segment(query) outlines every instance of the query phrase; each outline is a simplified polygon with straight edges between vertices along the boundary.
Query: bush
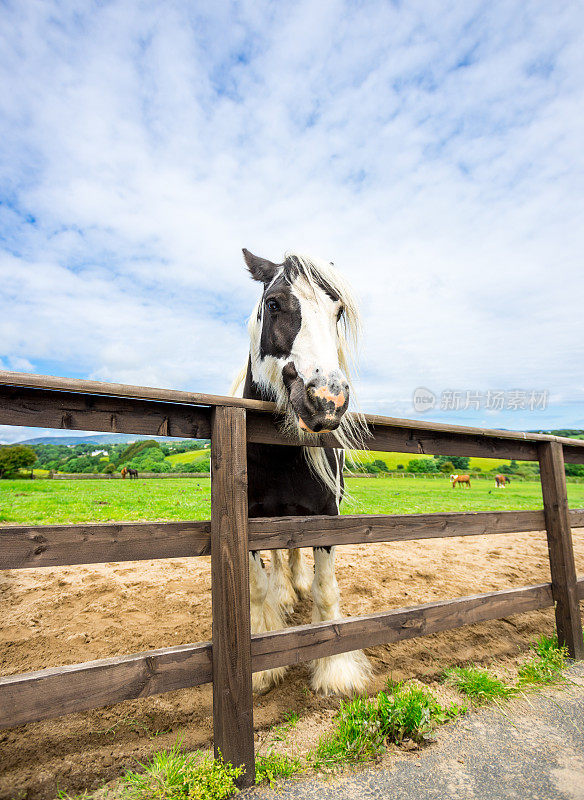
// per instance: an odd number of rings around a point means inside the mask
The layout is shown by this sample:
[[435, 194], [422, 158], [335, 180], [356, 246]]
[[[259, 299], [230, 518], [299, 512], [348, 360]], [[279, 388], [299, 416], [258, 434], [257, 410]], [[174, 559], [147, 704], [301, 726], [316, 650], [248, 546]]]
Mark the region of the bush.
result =
[[580, 477], [584, 477], [584, 464], [565, 464], [565, 473], [567, 476]]
[[[456, 472], [461, 473], [468, 470], [470, 462], [470, 458], [465, 456], [448, 456], [440, 455], [434, 457], [438, 465], [439, 470], [442, 472], [449, 473]], [[447, 462], [449, 466], [449, 470], [442, 469], [442, 465], [446, 464]]]
[[0, 447], [0, 478], [6, 478], [17, 474], [20, 469], [32, 466], [37, 460], [37, 455], [30, 447], [23, 445], [14, 445], [16, 446]]
[[438, 471], [438, 464], [436, 460], [432, 458], [423, 458], [409, 461], [407, 471], [413, 473], [434, 473]]

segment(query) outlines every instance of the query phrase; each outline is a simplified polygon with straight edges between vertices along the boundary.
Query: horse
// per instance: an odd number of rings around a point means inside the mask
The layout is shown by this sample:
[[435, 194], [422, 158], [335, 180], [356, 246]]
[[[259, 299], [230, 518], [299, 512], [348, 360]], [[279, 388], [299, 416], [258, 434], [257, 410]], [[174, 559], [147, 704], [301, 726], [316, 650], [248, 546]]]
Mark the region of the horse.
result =
[[[346, 414], [349, 403], [351, 353], [360, 331], [359, 313], [350, 288], [331, 263], [288, 251], [282, 263], [272, 262], [243, 249], [244, 259], [252, 278], [262, 284], [262, 294], [249, 319], [250, 348], [247, 362], [236, 380], [232, 392], [242, 392], [244, 398], [275, 401], [282, 430], [294, 433], [301, 446], [247, 444], [248, 517], [338, 515], [344, 491], [343, 470], [345, 449], [364, 449], [363, 439], [368, 433], [362, 414]], [[308, 568], [301, 550], [274, 551], [270, 573], [266, 570], [259, 551], [250, 552], [250, 600], [252, 633], [285, 628], [285, 615], [292, 612], [296, 600], [313, 595], [312, 622], [342, 619], [338, 584], [335, 575], [335, 546], [314, 547], [314, 573]], [[373, 673], [367, 657], [359, 650], [316, 659], [311, 664], [311, 686], [318, 695], [363, 693]], [[263, 694], [283, 679], [287, 667], [280, 667], [253, 674], [253, 690]], [[334, 432], [338, 447], [316, 447], [320, 435]]]
[[495, 484], [496, 488], [505, 488], [506, 484], [510, 483], [510, 478], [502, 474], [499, 474], [495, 476]]
[[452, 482], [452, 487], [459, 486], [465, 486], [471, 489], [471, 483], [469, 475], [457, 475]]
[[458, 478], [458, 474], [451, 474], [450, 476], [450, 480], [451, 482]]
[[136, 469], [128, 467], [127, 470], [130, 479], [134, 478], [137, 479], [138, 477], [138, 472]]
[[121, 475], [122, 479], [125, 479], [128, 473], [128, 469], [124, 466], [121, 471]]

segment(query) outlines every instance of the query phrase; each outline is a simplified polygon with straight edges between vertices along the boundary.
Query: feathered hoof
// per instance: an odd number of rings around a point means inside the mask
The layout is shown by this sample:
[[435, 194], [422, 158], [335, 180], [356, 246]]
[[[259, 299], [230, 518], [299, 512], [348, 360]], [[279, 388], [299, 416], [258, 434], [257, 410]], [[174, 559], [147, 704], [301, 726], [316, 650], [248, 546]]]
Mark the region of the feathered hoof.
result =
[[296, 592], [298, 596], [301, 600], [306, 600], [311, 597], [312, 575], [308, 575], [305, 579], [298, 579], [294, 580], [294, 587]]
[[257, 694], [265, 694], [272, 688], [282, 682], [284, 676], [286, 671], [286, 667], [281, 667], [254, 673], [252, 676], [252, 684], [253, 692]]
[[313, 691], [322, 696], [333, 695], [342, 695], [349, 696], [362, 693], [366, 690], [372, 675], [372, 668], [367, 658], [362, 651], [352, 651], [312, 661], [312, 677], [311, 684]]
[[291, 615], [294, 611], [294, 607], [298, 599], [295, 590], [290, 581], [280, 581], [273, 584], [273, 594], [278, 604], [279, 609], [286, 615]]

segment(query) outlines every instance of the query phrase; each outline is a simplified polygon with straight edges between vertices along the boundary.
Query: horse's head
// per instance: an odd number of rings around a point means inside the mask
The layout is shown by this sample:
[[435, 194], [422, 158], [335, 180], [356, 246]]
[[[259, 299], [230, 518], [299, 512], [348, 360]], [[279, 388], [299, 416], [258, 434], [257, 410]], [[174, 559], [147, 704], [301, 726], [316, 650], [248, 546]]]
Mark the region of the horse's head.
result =
[[288, 422], [307, 435], [336, 430], [342, 425], [349, 402], [349, 379], [346, 353], [347, 333], [354, 338], [359, 328], [358, 312], [349, 288], [331, 264], [296, 254], [288, 254], [283, 263], [277, 264], [256, 256], [244, 249], [243, 254], [252, 277], [263, 284], [263, 294], [250, 322], [251, 352], [251, 378], [265, 396], [274, 398], [280, 409], [286, 412]]

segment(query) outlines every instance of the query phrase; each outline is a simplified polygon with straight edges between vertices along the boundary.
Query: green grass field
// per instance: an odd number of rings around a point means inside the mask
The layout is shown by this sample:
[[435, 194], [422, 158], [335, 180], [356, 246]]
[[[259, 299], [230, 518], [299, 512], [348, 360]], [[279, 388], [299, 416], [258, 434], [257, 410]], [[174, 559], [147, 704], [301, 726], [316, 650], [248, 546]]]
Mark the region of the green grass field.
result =
[[[208, 478], [171, 479], [113, 480], [0, 480], [0, 522], [19, 524], [53, 524], [96, 521], [209, 519], [210, 515], [210, 482]], [[342, 513], [425, 513], [445, 511], [479, 511], [525, 509], [537, 509], [542, 507], [541, 489], [538, 481], [515, 482], [503, 490], [495, 490], [492, 481], [475, 481], [470, 490], [462, 488], [452, 489], [448, 480], [417, 478], [351, 478], [346, 482], [352, 501], [343, 504]], [[568, 498], [571, 508], [584, 508], [584, 484], [568, 484]]]
[[193, 450], [182, 453], [179, 453], [167, 456], [165, 460], [173, 466], [180, 464], [187, 464], [196, 463], [210, 457], [210, 448], [207, 448], [199, 450]]

